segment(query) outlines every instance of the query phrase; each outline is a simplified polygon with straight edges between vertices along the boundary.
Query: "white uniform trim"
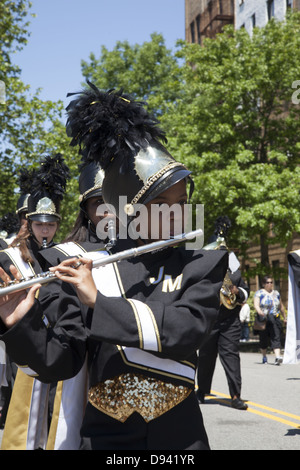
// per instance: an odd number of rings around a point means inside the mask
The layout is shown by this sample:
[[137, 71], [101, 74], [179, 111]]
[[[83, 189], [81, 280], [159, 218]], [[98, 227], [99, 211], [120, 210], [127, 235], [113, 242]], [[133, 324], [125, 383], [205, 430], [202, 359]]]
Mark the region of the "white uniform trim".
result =
[[189, 381], [194, 382], [195, 376], [195, 371], [194, 367], [176, 361], [155, 356], [152, 354], [140, 349], [135, 348], [123, 347], [122, 349], [128, 363], [134, 366], [137, 366], [143, 369], [149, 369], [154, 372], [161, 373], [163, 372], [165, 376], [171, 376], [171, 377], [188, 379]]
[[[289, 264], [288, 291], [288, 309], [287, 324], [285, 344], [284, 354], [283, 361], [284, 364], [296, 364], [300, 362], [300, 289], [296, 284], [294, 278], [294, 274], [292, 269]], [[300, 249], [296, 253], [300, 258]]]
[[34, 275], [35, 273], [31, 266], [22, 259], [21, 254], [18, 248], [16, 247], [12, 247], [7, 249], [3, 250], [8, 256], [12, 261], [15, 266], [19, 271], [21, 275], [25, 278]]
[[240, 289], [243, 293], [245, 298], [244, 302], [246, 302], [248, 298], [248, 295], [247, 291], [243, 288], [242, 287], [238, 287], [238, 289]]
[[128, 299], [129, 303], [130, 302], [139, 318], [139, 322], [141, 327], [142, 341], [143, 343], [142, 348], [146, 350], [155, 351], [161, 351], [161, 348], [158, 336], [158, 329], [156, 323], [155, 318], [150, 308], [144, 303], [140, 301], [133, 299]]
[[74, 256], [84, 255], [86, 252], [81, 246], [73, 242], [68, 242], [60, 244], [59, 244], [54, 247], [56, 249], [60, 251], [66, 255], [71, 257]]

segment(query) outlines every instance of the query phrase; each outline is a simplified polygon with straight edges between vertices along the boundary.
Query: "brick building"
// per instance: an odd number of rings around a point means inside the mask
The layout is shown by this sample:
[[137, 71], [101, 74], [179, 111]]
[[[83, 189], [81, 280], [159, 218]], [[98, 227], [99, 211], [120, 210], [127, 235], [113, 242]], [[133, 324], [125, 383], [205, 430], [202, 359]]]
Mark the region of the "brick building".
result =
[[[300, 11], [300, 0], [185, 0], [185, 39], [189, 42], [197, 43], [201, 45], [205, 37], [214, 38], [218, 33], [222, 32], [222, 28], [226, 25], [233, 24], [236, 29], [243, 27], [251, 34], [254, 26], [261, 27], [265, 26], [272, 16], [279, 20], [283, 20], [289, 7]], [[287, 255], [289, 252], [300, 248], [300, 235], [295, 233], [287, 246], [283, 248], [279, 245], [269, 245], [269, 254], [270, 266], [273, 268], [287, 268]], [[260, 251], [258, 246], [250, 246], [247, 252], [252, 262], [241, 260], [243, 271], [255, 266], [255, 263], [260, 261]], [[287, 307], [288, 283], [287, 279], [275, 279], [275, 288], [281, 292], [283, 302]], [[258, 276], [250, 281], [250, 287], [251, 291], [255, 291], [260, 287]]]
[[236, 0], [235, 7], [235, 28], [238, 29], [244, 27], [248, 32], [251, 35], [253, 27], [264, 27], [272, 17], [274, 17], [279, 20], [284, 20], [287, 10], [291, 8], [299, 10], [300, 4], [300, 0]]
[[201, 44], [205, 37], [213, 38], [216, 34], [221, 32], [224, 25], [233, 24], [237, 30], [244, 26], [250, 35], [254, 26], [261, 27], [265, 26], [270, 18], [274, 17], [279, 20], [283, 20], [289, 7], [300, 11], [300, 0], [185, 0], [185, 39], [189, 42], [197, 43]]
[[205, 37], [213, 38], [217, 33], [221, 32], [224, 25], [233, 24], [234, 22], [235, 0], [185, 0], [185, 37], [188, 42], [199, 43], [200, 45]]

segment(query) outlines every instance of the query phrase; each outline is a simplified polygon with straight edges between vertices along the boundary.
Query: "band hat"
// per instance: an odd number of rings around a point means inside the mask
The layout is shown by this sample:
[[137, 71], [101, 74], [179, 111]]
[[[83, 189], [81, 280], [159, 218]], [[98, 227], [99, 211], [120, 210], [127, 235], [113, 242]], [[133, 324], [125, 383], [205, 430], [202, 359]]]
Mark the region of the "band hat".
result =
[[[149, 202], [155, 196], [180, 180], [189, 176], [190, 172], [184, 165], [176, 161], [161, 142], [166, 142], [165, 133], [158, 127], [158, 121], [148, 113], [143, 102], [136, 101], [121, 91], [110, 90], [106, 92], [100, 90], [88, 81], [89, 88], [76, 94], [77, 98], [72, 100], [67, 108], [68, 119], [66, 127], [68, 136], [72, 137], [71, 146], [78, 145], [83, 162], [94, 162], [100, 165], [105, 173], [102, 189], [102, 195], [105, 203], [113, 206], [119, 218], [132, 214], [132, 204]], [[126, 196], [128, 201], [123, 207], [119, 207], [120, 196]]]
[[20, 190], [20, 195], [17, 204], [16, 214], [20, 215], [23, 212], [27, 212], [28, 208], [28, 199], [32, 182], [34, 177], [35, 170], [31, 169], [23, 168], [20, 172], [18, 181]]
[[99, 165], [93, 162], [81, 166], [80, 170], [79, 183], [79, 187], [80, 197], [79, 195], [80, 207], [84, 204], [87, 199], [98, 196], [102, 197], [102, 186], [105, 174]]
[[0, 219], [0, 238], [4, 238], [2, 239], [8, 238], [19, 231], [20, 225], [19, 219], [18, 219], [17, 215], [11, 212], [10, 212], [6, 214]]
[[28, 212], [26, 216], [29, 219], [33, 221], [48, 222], [58, 221], [62, 218], [59, 213], [60, 208], [60, 204], [63, 198], [65, 192], [67, 181], [69, 177], [69, 170], [60, 153], [53, 156], [46, 156], [42, 162], [40, 168], [36, 172], [33, 179], [28, 200]]

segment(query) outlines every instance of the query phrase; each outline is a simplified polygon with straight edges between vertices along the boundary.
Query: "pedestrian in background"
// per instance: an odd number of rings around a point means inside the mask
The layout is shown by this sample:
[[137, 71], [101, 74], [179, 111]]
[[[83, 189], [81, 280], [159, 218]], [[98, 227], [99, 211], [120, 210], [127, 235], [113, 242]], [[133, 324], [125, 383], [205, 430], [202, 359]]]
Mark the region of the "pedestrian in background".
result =
[[281, 339], [282, 325], [280, 317], [281, 312], [286, 323], [286, 316], [285, 309], [278, 291], [273, 289], [273, 279], [269, 276], [265, 276], [262, 281], [262, 288], [255, 293], [254, 298], [254, 306], [260, 321], [265, 321], [265, 328], [259, 331], [260, 344], [261, 352], [263, 357], [262, 360], [263, 364], [267, 364], [267, 348], [269, 345], [269, 340], [275, 355], [275, 364], [279, 366], [282, 362], [282, 358], [280, 353], [281, 345]]
[[240, 311], [241, 332], [241, 339], [239, 339], [243, 342], [249, 341], [249, 332], [250, 312], [250, 308], [249, 304], [245, 303], [244, 303]]

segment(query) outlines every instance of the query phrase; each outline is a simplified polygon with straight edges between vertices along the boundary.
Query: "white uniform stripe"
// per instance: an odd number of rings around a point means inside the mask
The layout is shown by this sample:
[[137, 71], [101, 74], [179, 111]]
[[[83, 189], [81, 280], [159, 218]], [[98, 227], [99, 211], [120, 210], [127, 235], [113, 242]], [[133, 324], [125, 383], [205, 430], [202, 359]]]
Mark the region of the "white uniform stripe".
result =
[[75, 243], [73, 242], [65, 242], [67, 243], [60, 244], [55, 246], [54, 248], [58, 250], [71, 257], [72, 256], [84, 255], [86, 252], [84, 249]]
[[248, 294], [246, 290], [244, 288], [238, 287], [243, 293], [245, 298], [244, 303], [248, 298]]
[[146, 304], [140, 301], [133, 299], [127, 299], [135, 305], [136, 311], [139, 317], [142, 332], [143, 342], [143, 349], [148, 350], [154, 351], [158, 351], [158, 344], [155, 326], [153, 322], [155, 317], [151, 315], [151, 311]]
[[29, 367], [27, 366], [23, 366], [17, 365], [20, 370], [25, 374], [31, 377], [38, 377], [39, 374], [38, 374], [33, 370]]
[[123, 352], [128, 362], [133, 364], [142, 366], [142, 369], [146, 367], [150, 369], [155, 372], [163, 372], [167, 375], [175, 376], [185, 378], [194, 381], [195, 376], [195, 372], [194, 368], [189, 366], [170, 359], [163, 358], [155, 356], [152, 354], [137, 348], [123, 347]]
[[31, 276], [36, 273], [34, 273], [34, 272], [28, 263], [27, 263], [22, 259], [21, 254], [18, 248], [14, 248], [9, 248], [3, 251], [7, 254], [19, 271], [24, 278]]

